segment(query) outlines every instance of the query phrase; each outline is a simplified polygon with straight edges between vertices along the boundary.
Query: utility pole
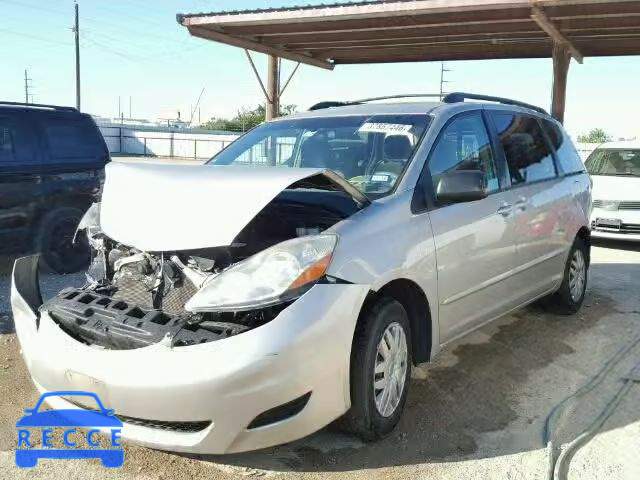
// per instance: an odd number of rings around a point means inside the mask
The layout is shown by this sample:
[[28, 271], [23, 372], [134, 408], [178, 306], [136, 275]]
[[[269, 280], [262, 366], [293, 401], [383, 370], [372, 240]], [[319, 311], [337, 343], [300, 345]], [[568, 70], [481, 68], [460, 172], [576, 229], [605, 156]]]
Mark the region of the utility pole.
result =
[[441, 62], [440, 83], [440, 100], [442, 100], [444, 93], [444, 84], [449, 83], [449, 82], [444, 79], [444, 76], [446, 72], [450, 72], [451, 70], [450, 69], [446, 69], [445, 66], [444, 62]]
[[80, 59], [79, 36], [79, 7], [77, 3], [75, 3], [75, 24], [73, 29], [75, 36], [75, 52], [76, 74], [76, 107], [79, 111], [81, 107], [80, 82]]
[[29, 89], [31, 85], [29, 83], [32, 79], [28, 77], [28, 73], [26, 69], [25, 68], [24, 75], [24, 79], [25, 99], [25, 103], [29, 104]]
[[131, 120], [132, 116], [132, 98], [130, 95], [129, 102], [129, 117]]

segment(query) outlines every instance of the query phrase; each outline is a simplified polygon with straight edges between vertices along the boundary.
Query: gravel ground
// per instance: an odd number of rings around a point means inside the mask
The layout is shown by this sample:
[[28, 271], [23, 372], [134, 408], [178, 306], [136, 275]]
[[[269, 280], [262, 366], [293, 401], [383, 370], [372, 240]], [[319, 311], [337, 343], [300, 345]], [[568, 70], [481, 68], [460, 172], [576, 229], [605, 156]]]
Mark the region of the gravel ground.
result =
[[[545, 479], [550, 456], [542, 441], [543, 425], [552, 408], [594, 377], [605, 363], [640, 330], [640, 248], [594, 248], [589, 292], [581, 313], [571, 317], [549, 315], [534, 306], [505, 317], [453, 344], [430, 366], [414, 369], [408, 405], [398, 428], [385, 440], [368, 445], [328, 429], [291, 444], [254, 453], [226, 456], [188, 456], [125, 445], [125, 465], [119, 470], [106, 470], [96, 460], [41, 461], [36, 469], [20, 470], [14, 466], [15, 424], [23, 409], [34, 404], [38, 397], [20, 357], [8, 303], [10, 259], [0, 260], [0, 457], [0, 478], [80, 477], [89, 478], [191, 478], [204, 476], [217, 479], [270, 476], [275, 479], [391, 478], [408, 479], [508, 478], [513, 479]], [[634, 385], [593, 439], [575, 453], [568, 467], [569, 479], [639, 479], [640, 471], [640, 384]], [[554, 423], [550, 436], [555, 445], [566, 444], [592, 423], [617, 392], [623, 376], [640, 360], [639, 343], [588, 394], [569, 402], [567, 412]], [[42, 276], [44, 296], [52, 295], [64, 286], [83, 283], [82, 275]]]

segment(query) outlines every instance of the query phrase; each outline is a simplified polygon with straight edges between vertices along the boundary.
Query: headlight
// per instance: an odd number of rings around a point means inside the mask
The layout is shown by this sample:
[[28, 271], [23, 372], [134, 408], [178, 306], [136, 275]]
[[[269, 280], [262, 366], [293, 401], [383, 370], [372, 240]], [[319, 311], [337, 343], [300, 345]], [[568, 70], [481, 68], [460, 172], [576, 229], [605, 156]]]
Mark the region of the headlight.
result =
[[323, 234], [314, 236], [302, 237], [286, 241], [269, 248], [231, 267], [208, 281], [185, 305], [187, 311], [239, 311], [274, 305], [295, 298], [323, 276], [328, 268], [337, 240], [336, 235]]

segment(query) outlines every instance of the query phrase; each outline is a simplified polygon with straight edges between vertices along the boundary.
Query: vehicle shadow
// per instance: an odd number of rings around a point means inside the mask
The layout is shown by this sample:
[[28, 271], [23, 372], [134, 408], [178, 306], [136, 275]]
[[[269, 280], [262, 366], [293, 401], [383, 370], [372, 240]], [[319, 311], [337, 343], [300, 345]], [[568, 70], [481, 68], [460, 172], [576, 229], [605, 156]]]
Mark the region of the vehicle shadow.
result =
[[640, 252], [640, 242], [627, 241], [623, 240], [618, 240], [600, 239], [592, 238], [592, 245], [608, 249], [612, 249], [632, 251]]
[[[454, 461], [463, 458], [493, 457], [543, 449], [542, 430], [546, 416], [567, 393], [575, 391], [594, 376], [602, 365], [630, 336], [624, 331], [605, 347], [597, 346], [607, 342], [610, 320], [598, 325], [607, 315], [616, 315], [627, 320], [626, 328], [636, 332], [640, 331], [640, 307], [636, 304], [636, 311], [618, 309], [620, 302], [610, 296], [607, 286], [612, 279], [619, 280], [630, 288], [634, 278], [640, 278], [640, 264], [595, 264], [593, 268], [593, 281], [581, 313], [571, 316], [551, 315], [535, 304], [497, 322], [498, 326], [482, 328], [492, 333], [457, 345], [444, 355], [448, 359], [428, 367], [424, 379], [413, 379], [405, 411], [398, 427], [386, 439], [366, 445], [354, 437], [340, 433], [331, 427], [296, 442], [255, 452], [222, 456], [192, 455], [188, 457], [212, 462], [230, 468], [282, 471], [337, 472], [440, 461]], [[594, 419], [598, 412], [590, 413], [574, 423], [564, 423], [556, 433], [558, 440], [565, 441], [575, 437]], [[563, 363], [562, 367], [553, 366], [562, 374], [549, 385], [539, 386], [532, 393], [530, 379], [557, 360]], [[505, 430], [514, 437], [514, 441], [502, 440], [489, 450], [479, 451], [478, 438], [482, 435]], [[591, 359], [583, 362], [588, 354], [570, 346], [576, 337], [588, 332], [595, 347]], [[633, 409], [631, 414], [608, 422], [604, 429], [615, 429], [640, 419], [640, 412]], [[567, 364], [576, 366], [568, 386], [562, 377], [567, 370]], [[636, 362], [640, 361], [640, 343], [635, 350]], [[615, 377], [609, 386], [613, 389], [620, 377]], [[610, 394], [606, 390], [601, 396], [605, 399]], [[588, 347], [580, 343], [580, 349]]]

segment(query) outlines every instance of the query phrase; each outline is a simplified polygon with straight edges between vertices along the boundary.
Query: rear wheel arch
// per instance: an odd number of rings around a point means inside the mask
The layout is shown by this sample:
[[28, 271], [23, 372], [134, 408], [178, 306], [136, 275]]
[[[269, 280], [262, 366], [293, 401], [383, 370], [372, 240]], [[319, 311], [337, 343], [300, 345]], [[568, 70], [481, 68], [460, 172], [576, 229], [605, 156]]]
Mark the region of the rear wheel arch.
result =
[[591, 258], [590, 259], [591, 241], [591, 234], [589, 228], [583, 225], [579, 230], [576, 235], [576, 239], [581, 239], [584, 243], [586, 247], [586, 256], [587, 266], [589, 266]]
[[414, 364], [430, 361], [433, 333], [433, 326], [430, 305], [426, 295], [420, 286], [412, 280], [401, 278], [389, 282], [376, 291], [370, 292], [365, 301], [358, 322], [360, 322], [363, 314], [382, 298], [391, 298], [399, 302], [405, 309], [409, 317], [411, 332], [411, 341], [413, 356], [412, 360]]

